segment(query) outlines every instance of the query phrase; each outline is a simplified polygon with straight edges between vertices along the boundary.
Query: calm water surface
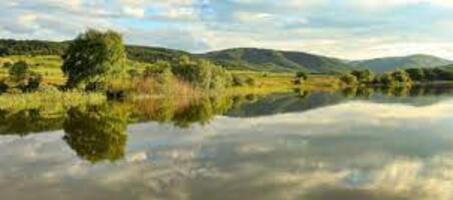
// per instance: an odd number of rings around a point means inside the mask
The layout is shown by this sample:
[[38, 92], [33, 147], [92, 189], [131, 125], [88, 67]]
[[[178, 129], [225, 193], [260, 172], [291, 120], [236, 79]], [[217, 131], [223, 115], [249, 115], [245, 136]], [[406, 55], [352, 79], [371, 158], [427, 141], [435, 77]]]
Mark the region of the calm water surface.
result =
[[87, 106], [60, 111], [40, 109], [12, 111], [0, 111], [0, 199], [100, 199], [227, 200], [251, 199], [364, 200], [373, 199], [453, 200], [453, 92], [448, 89], [419, 90], [376, 93], [368, 91], [346, 91], [335, 93], [308, 93], [299, 91], [262, 96], [208, 99], [181, 105], [164, 100], [155, 102], [138, 102], [133, 105], [115, 104]]

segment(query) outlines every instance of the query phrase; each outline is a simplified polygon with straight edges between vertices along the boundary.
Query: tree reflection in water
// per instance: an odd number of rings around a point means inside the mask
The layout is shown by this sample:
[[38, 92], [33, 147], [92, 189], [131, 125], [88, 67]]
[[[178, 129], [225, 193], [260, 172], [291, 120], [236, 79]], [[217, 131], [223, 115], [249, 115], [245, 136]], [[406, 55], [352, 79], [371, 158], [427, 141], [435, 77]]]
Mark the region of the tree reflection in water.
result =
[[65, 133], [64, 139], [67, 143], [77, 154], [81, 158], [94, 163], [105, 160], [114, 161], [123, 158], [125, 153], [125, 148], [127, 136], [125, 133], [127, 126], [127, 110], [120, 106], [118, 107], [111, 107], [107, 105], [102, 105], [98, 106], [91, 106], [84, 108], [73, 108], [68, 111], [66, 119], [63, 126]]

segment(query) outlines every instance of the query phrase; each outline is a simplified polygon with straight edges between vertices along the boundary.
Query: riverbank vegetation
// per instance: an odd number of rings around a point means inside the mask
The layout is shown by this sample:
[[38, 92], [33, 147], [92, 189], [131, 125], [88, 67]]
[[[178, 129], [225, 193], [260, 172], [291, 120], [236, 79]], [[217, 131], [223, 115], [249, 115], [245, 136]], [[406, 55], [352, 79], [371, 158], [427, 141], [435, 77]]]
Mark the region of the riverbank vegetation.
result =
[[[227, 67], [220, 62], [212, 62], [203, 56], [194, 56], [183, 52], [169, 51], [163, 51], [150, 57], [143, 55], [153, 49], [145, 49], [138, 47], [125, 46], [121, 35], [113, 31], [105, 31], [89, 30], [79, 35], [75, 40], [60, 44], [32, 42], [32, 48], [23, 48], [22, 43], [11, 43], [8, 52], [4, 49], [0, 61], [0, 109], [10, 106], [23, 107], [32, 107], [48, 103], [65, 101], [60, 105], [65, 106], [101, 101], [108, 99], [122, 100], [127, 99], [166, 98], [178, 98], [197, 99], [219, 95], [244, 96], [249, 94], [260, 95], [277, 92], [291, 91], [297, 89], [305, 94], [314, 91], [322, 91], [333, 92], [345, 89], [370, 87], [379, 88], [408, 88], [415, 84], [426, 84], [441, 81], [453, 81], [453, 71], [448, 67], [425, 69], [413, 69], [397, 70], [378, 75], [369, 70], [352, 70], [341, 75], [333, 73], [329, 74], [311, 74], [304, 70], [293, 72], [265, 72], [245, 70], [227, 70], [236, 68], [231, 66]], [[21, 49], [32, 53], [28, 54], [12, 55]], [[39, 50], [48, 47], [48, 51]]]

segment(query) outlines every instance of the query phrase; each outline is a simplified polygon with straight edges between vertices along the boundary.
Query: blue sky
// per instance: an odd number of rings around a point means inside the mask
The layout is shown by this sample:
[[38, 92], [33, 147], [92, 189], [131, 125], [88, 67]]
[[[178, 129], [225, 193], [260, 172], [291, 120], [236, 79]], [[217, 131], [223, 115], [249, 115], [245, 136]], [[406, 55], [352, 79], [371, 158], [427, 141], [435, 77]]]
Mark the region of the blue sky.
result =
[[361, 59], [388, 56], [397, 56], [422, 53], [453, 59], [453, 0], [287, 0], [283, 1], [271, 0], [0, 0], [0, 38], [62, 40], [71, 39], [89, 27], [104, 29], [113, 29], [123, 33], [127, 43], [173, 48], [196, 52], [203, 52], [234, 47], [253, 47], [303, 51], [347, 59]]

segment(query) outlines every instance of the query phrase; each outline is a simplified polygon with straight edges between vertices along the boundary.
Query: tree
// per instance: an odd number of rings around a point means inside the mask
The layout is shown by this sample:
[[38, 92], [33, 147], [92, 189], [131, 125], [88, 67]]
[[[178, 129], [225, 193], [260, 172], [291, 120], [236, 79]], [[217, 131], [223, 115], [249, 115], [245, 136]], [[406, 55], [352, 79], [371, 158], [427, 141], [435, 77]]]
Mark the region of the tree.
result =
[[355, 70], [350, 73], [358, 79], [356, 80], [362, 83], [371, 83], [374, 79], [375, 75], [374, 74], [370, 69], [365, 69], [367, 70], [360, 70], [362, 71], [356, 70]]
[[70, 88], [82, 88], [87, 89], [87, 85], [93, 84], [100, 85], [105, 85], [110, 80], [122, 76], [126, 59], [126, 55], [122, 37], [120, 34], [112, 31], [103, 32], [91, 29], [84, 33], [79, 35], [69, 46], [63, 56], [64, 62], [62, 68], [63, 72], [68, 78], [66, 85]]
[[300, 71], [296, 73], [296, 77], [297, 79], [306, 80], [308, 79], [308, 77], [307, 73], [303, 72], [304, 71]]
[[393, 77], [391, 73], [386, 73], [380, 77], [381, 84], [388, 86], [393, 84], [394, 82], [394, 81]]
[[421, 81], [425, 80], [425, 73], [423, 69], [419, 68], [413, 68], [405, 70], [412, 80], [417, 81]]
[[301, 71], [299, 72], [297, 72], [294, 81], [293, 79], [293, 83], [296, 85], [298, 85], [302, 84], [302, 82], [308, 79], [308, 77], [306, 73]]
[[437, 79], [438, 77], [438, 76], [434, 71], [433, 69], [424, 68], [423, 71], [425, 75], [425, 80], [429, 81], [433, 81]]
[[399, 83], [408, 83], [412, 82], [412, 81], [409, 75], [406, 71], [402, 70], [398, 70], [396, 71], [391, 74], [393, 78], [393, 80]]
[[28, 64], [24, 61], [21, 61], [17, 62], [10, 68], [8, 72], [9, 72], [9, 76], [13, 79], [17, 81], [23, 80], [23, 79], [27, 78], [27, 77], [29, 73], [29, 68]]
[[358, 80], [357, 82], [357, 77], [351, 74], [345, 74], [341, 76], [340, 79], [342, 82], [348, 85], [352, 85], [357, 84]]

